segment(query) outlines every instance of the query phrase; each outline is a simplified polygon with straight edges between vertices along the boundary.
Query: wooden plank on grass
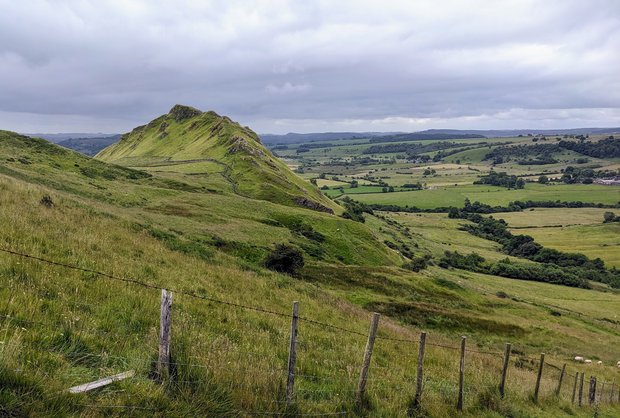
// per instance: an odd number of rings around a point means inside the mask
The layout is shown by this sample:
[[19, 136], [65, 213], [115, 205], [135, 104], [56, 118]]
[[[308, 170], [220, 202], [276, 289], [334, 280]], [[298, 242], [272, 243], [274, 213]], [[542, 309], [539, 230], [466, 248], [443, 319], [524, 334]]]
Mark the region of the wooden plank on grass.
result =
[[114, 382], [126, 379], [135, 376], [135, 371], [131, 370], [126, 372], [121, 373], [105, 378], [101, 379], [88, 383], [72, 387], [67, 390], [73, 394], [86, 392], [95, 389], [108, 385]]

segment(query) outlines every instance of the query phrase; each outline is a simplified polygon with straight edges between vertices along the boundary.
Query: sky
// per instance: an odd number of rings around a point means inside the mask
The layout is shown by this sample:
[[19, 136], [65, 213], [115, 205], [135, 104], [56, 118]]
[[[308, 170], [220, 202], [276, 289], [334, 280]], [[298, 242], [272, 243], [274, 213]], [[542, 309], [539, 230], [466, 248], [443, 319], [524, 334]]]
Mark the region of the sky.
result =
[[0, 0], [0, 128], [22, 132], [125, 132], [167, 112], [176, 102], [227, 115], [261, 133], [344, 131], [416, 131], [433, 128], [480, 129], [604, 127], [620, 126], [620, 0], [355, 0], [293, 1], [177, 0], [173, 1], [105, 0]]

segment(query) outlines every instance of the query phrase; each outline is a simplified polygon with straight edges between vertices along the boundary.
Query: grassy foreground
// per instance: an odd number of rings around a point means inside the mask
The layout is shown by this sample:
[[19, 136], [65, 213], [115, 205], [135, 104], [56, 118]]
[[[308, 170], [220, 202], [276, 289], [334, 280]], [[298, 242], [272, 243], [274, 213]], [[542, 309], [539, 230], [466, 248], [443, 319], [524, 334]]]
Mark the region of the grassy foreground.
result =
[[[158, 325], [159, 293], [155, 290], [110, 281], [97, 276], [1, 254], [2, 308], [0, 359], [1, 403], [3, 414], [11, 416], [147, 416], [253, 416], [255, 411], [282, 412], [282, 393], [287, 355], [289, 318], [240, 309], [175, 294], [173, 310], [173, 356], [177, 366], [174, 382], [162, 385], [150, 379], [156, 354]], [[353, 334], [301, 321], [296, 406], [304, 412], [355, 414], [354, 389], [365, 342], [369, 313], [311, 284], [263, 271], [244, 271], [228, 256], [217, 253], [207, 260], [169, 250], [162, 243], [107, 214], [87, 208], [82, 203], [53, 192], [54, 208], [41, 207], [39, 200], [47, 190], [1, 176], [0, 215], [3, 226], [0, 245], [66, 263], [135, 278], [161, 287], [172, 287], [202, 295], [287, 313], [292, 300], [300, 300], [301, 315], [361, 333]], [[500, 400], [495, 390], [502, 356], [473, 353], [467, 354], [465, 415], [557, 416], [560, 412], [590, 417], [591, 409], [570, 406], [570, 384], [565, 385], [561, 400], [553, 394], [558, 370], [548, 367], [544, 373], [539, 405], [529, 400], [535, 377], [535, 356], [518, 355], [509, 372], [507, 399]], [[369, 416], [403, 416], [413, 395], [417, 344], [379, 338], [375, 349], [368, 388]], [[422, 409], [430, 416], [454, 415], [458, 358], [455, 350], [432, 345], [427, 348], [425, 390]], [[85, 395], [69, 395], [64, 392], [68, 387], [130, 369], [136, 370], [136, 377]], [[417, 337], [417, 330], [383, 317], [378, 336], [412, 340]], [[456, 346], [458, 339], [430, 331], [429, 343]], [[612, 380], [614, 370], [605, 366], [598, 374]], [[619, 410], [601, 406], [601, 416], [613, 416]], [[549, 359], [557, 364], [563, 361], [560, 356]], [[475, 340], [469, 342], [471, 348], [477, 349]]]

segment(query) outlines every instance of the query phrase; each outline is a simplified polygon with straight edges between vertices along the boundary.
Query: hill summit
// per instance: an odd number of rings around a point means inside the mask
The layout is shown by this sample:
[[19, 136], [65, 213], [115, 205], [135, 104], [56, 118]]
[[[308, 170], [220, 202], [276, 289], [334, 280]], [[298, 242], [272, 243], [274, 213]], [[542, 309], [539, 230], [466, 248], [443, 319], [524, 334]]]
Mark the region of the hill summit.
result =
[[317, 188], [297, 176], [262, 144], [257, 134], [250, 129], [212, 111], [204, 112], [193, 107], [177, 104], [166, 114], [121, 136], [120, 141], [101, 151], [95, 158], [120, 165], [150, 171], [164, 168], [168, 172], [174, 171], [187, 175], [209, 177], [221, 176], [227, 183], [231, 192], [243, 196], [293, 206], [298, 206], [331, 213], [338, 206], [323, 196]]

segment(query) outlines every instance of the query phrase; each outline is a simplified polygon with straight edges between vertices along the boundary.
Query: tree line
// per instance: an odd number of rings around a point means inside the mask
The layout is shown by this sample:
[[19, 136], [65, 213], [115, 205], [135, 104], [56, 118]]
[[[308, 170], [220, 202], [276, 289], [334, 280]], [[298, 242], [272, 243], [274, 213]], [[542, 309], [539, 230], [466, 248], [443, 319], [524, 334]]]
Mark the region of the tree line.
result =
[[497, 220], [492, 217], [486, 217], [476, 213], [457, 210], [450, 210], [449, 217], [453, 218], [466, 219], [472, 223], [462, 225], [461, 229], [479, 237], [499, 243], [502, 247], [502, 251], [509, 255], [526, 259], [540, 263], [555, 265], [563, 271], [565, 283], [570, 286], [575, 286], [574, 276], [586, 280], [591, 280], [607, 284], [613, 287], [620, 288], [620, 271], [615, 268], [608, 269], [600, 258], [591, 259], [581, 253], [569, 253], [547, 248], [536, 242], [533, 237], [526, 235], [514, 235], [508, 229], [507, 223], [502, 219]]
[[492, 185], [509, 188], [510, 189], [523, 189], [525, 185], [525, 181], [521, 178], [514, 175], [510, 175], [505, 172], [498, 172], [492, 171], [487, 175], [479, 176], [478, 180], [474, 181], [473, 184], [481, 184]]

